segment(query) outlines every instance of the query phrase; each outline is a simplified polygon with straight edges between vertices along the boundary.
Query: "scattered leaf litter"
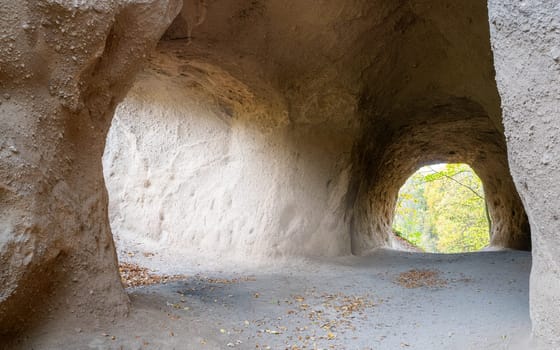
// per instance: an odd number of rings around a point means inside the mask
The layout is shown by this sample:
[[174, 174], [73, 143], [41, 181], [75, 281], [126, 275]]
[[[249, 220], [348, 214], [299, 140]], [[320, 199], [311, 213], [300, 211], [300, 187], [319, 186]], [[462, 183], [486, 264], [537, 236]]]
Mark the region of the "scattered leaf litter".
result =
[[437, 270], [423, 270], [413, 269], [399, 274], [398, 278], [396, 279], [396, 283], [403, 287], [410, 289], [425, 287], [437, 288], [441, 288], [447, 286], [448, 282], [446, 279], [440, 277], [441, 272]]
[[163, 284], [168, 282], [186, 279], [188, 277], [182, 274], [174, 275], [158, 274], [144, 267], [135, 264], [123, 262], [119, 264], [119, 270], [122, 282], [126, 288], [145, 286], [156, 284]]

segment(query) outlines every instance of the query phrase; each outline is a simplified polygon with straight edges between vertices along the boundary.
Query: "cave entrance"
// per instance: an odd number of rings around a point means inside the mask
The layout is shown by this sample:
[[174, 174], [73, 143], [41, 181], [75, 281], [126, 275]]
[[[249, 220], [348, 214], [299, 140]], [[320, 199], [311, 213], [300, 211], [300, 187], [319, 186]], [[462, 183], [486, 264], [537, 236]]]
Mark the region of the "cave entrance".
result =
[[475, 172], [469, 165], [462, 163], [440, 163], [421, 167], [410, 177], [400, 189], [394, 215], [393, 230], [397, 240], [410, 248], [432, 253], [460, 253], [477, 251], [490, 245], [491, 222], [482, 182]]
[[[152, 60], [138, 76], [126, 97], [117, 108], [107, 137], [103, 159], [104, 175], [109, 197], [109, 219], [119, 259], [121, 276], [126, 286], [140, 286], [191, 273], [191, 269], [204, 262], [203, 257], [212, 256], [214, 261], [219, 261], [219, 254], [230, 249], [235, 242], [231, 236], [234, 227], [239, 228], [240, 211], [237, 207], [238, 191], [244, 191], [237, 183], [248, 171], [240, 168], [236, 150], [256, 144], [246, 141], [244, 124], [240, 120], [234, 125], [235, 109], [221, 98], [221, 89], [239, 90], [236, 81], [218, 68], [208, 63], [185, 63], [177, 59], [183, 43], [177, 42], [169, 49], [162, 43], [152, 55]], [[228, 81], [213, 86], [209, 81], [212, 75], [212, 79]]]

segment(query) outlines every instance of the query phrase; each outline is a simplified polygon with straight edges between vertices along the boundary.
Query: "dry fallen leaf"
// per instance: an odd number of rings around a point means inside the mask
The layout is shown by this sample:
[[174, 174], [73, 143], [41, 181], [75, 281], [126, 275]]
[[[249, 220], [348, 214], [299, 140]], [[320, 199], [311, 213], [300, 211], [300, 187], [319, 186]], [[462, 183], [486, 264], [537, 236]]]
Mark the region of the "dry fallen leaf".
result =
[[396, 281], [396, 282], [403, 287], [411, 289], [413, 288], [428, 287], [443, 287], [447, 285], [447, 280], [439, 278], [440, 271], [434, 270], [421, 270], [413, 269], [406, 272], [400, 273]]
[[187, 277], [184, 275], [173, 275], [157, 274], [144, 267], [139, 266], [135, 264], [129, 263], [119, 263], [119, 270], [121, 277], [122, 282], [126, 288], [150, 285], [170, 282], [171, 281], [181, 280]]

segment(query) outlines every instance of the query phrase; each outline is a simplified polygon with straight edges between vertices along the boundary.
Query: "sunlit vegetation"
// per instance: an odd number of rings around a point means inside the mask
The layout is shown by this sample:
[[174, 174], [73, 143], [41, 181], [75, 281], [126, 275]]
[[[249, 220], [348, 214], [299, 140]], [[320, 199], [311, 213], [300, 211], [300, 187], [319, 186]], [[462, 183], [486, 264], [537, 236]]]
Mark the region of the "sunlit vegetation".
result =
[[476, 251], [488, 245], [490, 224], [482, 184], [475, 172], [467, 164], [439, 164], [420, 168], [414, 175], [410, 177], [401, 189], [399, 194], [393, 226], [395, 233], [420, 248], [427, 252], [452, 253]]

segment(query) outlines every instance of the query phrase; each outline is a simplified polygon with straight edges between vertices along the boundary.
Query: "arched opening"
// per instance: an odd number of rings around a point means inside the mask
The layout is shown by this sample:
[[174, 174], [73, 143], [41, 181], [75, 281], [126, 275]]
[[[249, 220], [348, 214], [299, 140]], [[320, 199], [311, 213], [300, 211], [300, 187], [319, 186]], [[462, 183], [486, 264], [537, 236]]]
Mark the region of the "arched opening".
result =
[[398, 238], [425, 252], [436, 253], [457, 253], [478, 251], [490, 245], [491, 220], [484, 193], [483, 185], [480, 179], [472, 169], [466, 164], [460, 164], [441, 163], [424, 166], [407, 179], [404, 185], [400, 188], [393, 221], [393, 231]]
[[[537, 180], [551, 183], [546, 172], [535, 174], [523, 168], [523, 137], [508, 135], [508, 143], [517, 147], [509, 163], [489, 38], [486, 2], [368, 2], [234, 1], [230, 2], [184, 1], [185, 5], [118, 110], [111, 136], [106, 139], [114, 109], [133, 83], [137, 68], [177, 13], [182, 1], [138, 1], [85, 3], [80, 5], [42, 0], [38, 3], [20, 2], [8, 7], [30, 23], [10, 23], [6, 38], [10, 43], [2, 73], [10, 92], [2, 95], [2, 126], [8, 138], [0, 144], [0, 203], [3, 221], [0, 324], [7, 333], [28, 329], [36, 314], [57, 319], [46, 328], [61, 333], [24, 340], [22, 348], [64, 348], [60, 341], [71, 333], [85, 346], [140, 348], [148, 338], [157, 347], [208, 344], [215, 347], [281, 348], [303, 327], [287, 328], [312, 318], [315, 334], [305, 334], [301, 339], [320, 339], [320, 347], [371, 346], [372, 331], [381, 347], [447, 348], [473, 343], [471, 338], [490, 339], [500, 345], [511, 335], [528, 328], [526, 283], [531, 255], [518, 251], [440, 257], [383, 250], [393, 245], [391, 231], [399, 189], [410, 174], [423, 165], [444, 162], [467, 162], [481, 176], [492, 222], [490, 246], [518, 250], [531, 250], [530, 224], [510, 173], [510, 163], [518, 175], [516, 181], [526, 203], [544, 204], [550, 201]], [[186, 284], [140, 291], [130, 300], [119, 282], [113, 237], [151, 242], [156, 250], [179, 249], [179, 266], [189, 266], [188, 258], [196, 254], [206, 262], [220, 262], [230, 274], [229, 258], [239, 258], [255, 264], [274, 259], [291, 263], [253, 277], [199, 280], [201, 288]], [[429, 301], [446, 310], [443, 318], [434, 312], [410, 314], [408, 284], [398, 284], [404, 266], [446, 269], [431, 287], [453, 285]], [[536, 223], [540, 253], [536, 286], [551, 286], [542, 276], [556, 277], [543, 242], [553, 241], [552, 230]], [[362, 312], [401, 327], [387, 340], [381, 323], [352, 326], [350, 320]], [[416, 323], [437, 324], [418, 341], [402, 319]], [[464, 329], [486, 310], [486, 322], [469, 334], [453, 338], [454, 331]], [[548, 288], [540, 288], [538, 307], [556, 303]], [[535, 170], [551, 164], [550, 148], [538, 155]], [[533, 208], [531, 217], [550, 223], [557, 219], [552, 209], [541, 215]], [[523, 124], [523, 114], [508, 122], [530, 130], [521, 135], [533, 137], [533, 125]], [[317, 322], [326, 313], [343, 317], [341, 324]], [[99, 338], [99, 323], [117, 333]], [[550, 314], [537, 309], [534, 314], [544, 322]], [[211, 304], [216, 317], [201, 317]], [[105, 140], [108, 144], [104, 170], [101, 161]], [[482, 304], [474, 290], [479, 290], [489, 302]], [[464, 324], [453, 316], [469, 312]], [[529, 182], [519, 178], [523, 173], [535, 175]], [[237, 339], [240, 324], [248, 338]], [[498, 335], [496, 326], [508, 330], [508, 336]], [[162, 328], [145, 327], [146, 322], [157, 322]], [[269, 343], [252, 343], [263, 335]], [[256, 284], [231, 287], [240, 281]], [[295, 304], [298, 310], [280, 308]], [[81, 334], [86, 326], [89, 339]]]
[[[248, 78], [242, 66], [255, 63], [219, 53], [192, 55], [199, 47], [185, 39], [165, 40], [160, 42], [147, 67], [137, 78], [126, 98], [117, 108], [107, 139], [103, 163], [105, 180], [109, 195], [109, 218], [121, 260], [126, 260], [138, 247], [156, 255], [153, 261], [168, 253], [182, 259], [184, 269], [206, 263], [251, 265], [277, 258], [309, 256], [337, 256], [350, 254], [349, 237], [343, 202], [349, 179], [351, 146], [355, 130], [339, 128], [339, 123], [308, 122], [288, 118], [287, 107], [266, 79]], [[336, 112], [330, 111], [321, 118], [331, 117]]]
[[485, 197], [492, 223], [490, 245], [494, 248], [506, 248], [522, 250], [531, 250], [529, 222], [522, 203], [513, 183], [509, 170], [503, 136], [494, 126], [479, 105], [463, 100], [454, 100], [444, 107], [421, 112], [415, 117], [421, 120], [400, 127], [391, 133], [380, 135], [366, 133], [364, 140], [366, 144], [380, 138], [385, 145], [381, 148], [371, 149], [364, 145], [360, 147], [359, 167], [355, 175], [352, 217], [352, 250], [354, 254], [365, 255], [379, 247], [392, 246], [392, 223], [397, 202], [399, 189], [416, 170], [426, 164], [449, 163], [468, 163], [483, 182]]

